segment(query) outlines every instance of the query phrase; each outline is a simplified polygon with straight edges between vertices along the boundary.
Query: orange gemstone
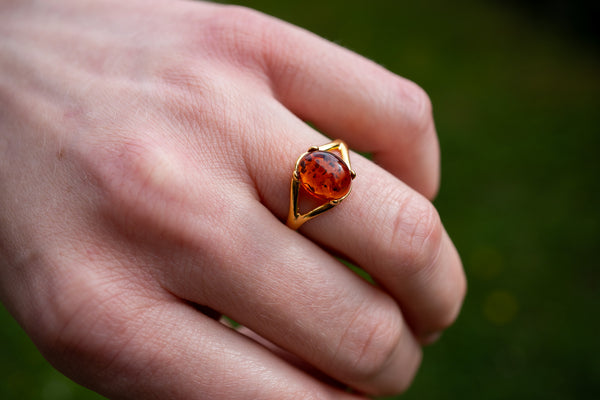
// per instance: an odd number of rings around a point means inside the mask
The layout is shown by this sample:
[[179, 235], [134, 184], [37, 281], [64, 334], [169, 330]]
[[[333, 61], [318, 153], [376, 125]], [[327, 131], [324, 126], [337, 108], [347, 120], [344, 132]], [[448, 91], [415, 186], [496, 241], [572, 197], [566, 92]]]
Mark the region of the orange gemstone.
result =
[[323, 199], [328, 201], [342, 198], [349, 192], [352, 179], [350, 170], [344, 161], [339, 157], [333, 153], [322, 151], [313, 151], [304, 155], [298, 164], [298, 173], [300, 182], [307, 192], [319, 199]]

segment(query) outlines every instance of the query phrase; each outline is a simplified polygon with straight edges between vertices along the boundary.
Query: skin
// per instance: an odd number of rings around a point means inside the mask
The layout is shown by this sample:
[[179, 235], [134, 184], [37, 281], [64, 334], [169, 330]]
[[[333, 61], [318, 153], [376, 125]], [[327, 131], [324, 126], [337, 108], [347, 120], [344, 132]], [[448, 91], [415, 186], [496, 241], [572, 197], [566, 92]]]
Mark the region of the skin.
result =
[[[346, 386], [366, 395], [393, 394], [407, 389], [421, 361], [421, 346], [433, 340], [456, 319], [467, 287], [459, 257], [430, 201], [439, 185], [439, 151], [428, 97], [418, 86], [353, 53], [281, 21], [244, 8], [182, 1], [97, 1], [65, 0], [46, 2], [12, 0], [0, 3], [0, 298], [49, 361], [69, 377], [112, 399], [347, 399], [361, 397], [343, 390]], [[290, 178], [296, 158], [309, 147], [331, 141], [303, 121], [309, 121], [329, 136], [345, 140], [352, 149], [373, 153], [374, 163], [352, 152], [352, 167], [357, 173], [352, 192], [344, 203], [294, 231], [286, 227]], [[369, 284], [344, 267], [332, 254], [349, 259], [370, 273], [379, 284]], [[238, 331], [211, 317], [208, 308], [229, 316], [245, 326]]]

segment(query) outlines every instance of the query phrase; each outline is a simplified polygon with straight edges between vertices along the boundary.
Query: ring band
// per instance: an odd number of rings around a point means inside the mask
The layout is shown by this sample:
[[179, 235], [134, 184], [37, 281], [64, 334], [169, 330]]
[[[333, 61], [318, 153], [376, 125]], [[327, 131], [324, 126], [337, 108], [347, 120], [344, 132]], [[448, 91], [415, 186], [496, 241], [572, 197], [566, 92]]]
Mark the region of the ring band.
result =
[[[294, 171], [292, 175], [290, 191], [290, 203], [287, 221], [286, 225], [295, 230], [307, 221], [340, 204], [349, 194], [351, 190], [351, 183], [356, 175], [350, 164], [348, 146], [341, 140], [337, 140], [318, 147], [313, 146], [300, 156], [296, 162]], [[302, 189], [310, 198], [316, 201], [324, 202], [305, 214], [300, 214], [299, 197]]]

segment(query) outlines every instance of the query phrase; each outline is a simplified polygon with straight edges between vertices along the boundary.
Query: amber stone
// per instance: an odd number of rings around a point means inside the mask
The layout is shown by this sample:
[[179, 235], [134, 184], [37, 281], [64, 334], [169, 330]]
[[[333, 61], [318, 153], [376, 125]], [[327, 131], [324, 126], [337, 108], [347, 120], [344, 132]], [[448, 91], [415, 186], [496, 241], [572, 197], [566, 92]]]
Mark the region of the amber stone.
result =
[[333, 153], [322, 151], [313, 151], [304, 155], [298, 164], [298, 169], [299, 181], [306, 191], [316, 198], [328, 201], [343, 198], [350, 190], [352, 178], [351, 173], [347, 165], [340, 157]]

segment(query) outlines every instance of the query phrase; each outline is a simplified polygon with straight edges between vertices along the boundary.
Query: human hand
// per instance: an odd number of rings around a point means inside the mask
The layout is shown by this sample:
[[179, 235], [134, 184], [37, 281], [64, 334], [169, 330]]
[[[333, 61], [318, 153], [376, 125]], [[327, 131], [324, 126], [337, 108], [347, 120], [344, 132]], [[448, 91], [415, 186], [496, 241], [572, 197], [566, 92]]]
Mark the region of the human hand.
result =
[[[73, 379], [109, 397], [130, 399], [151, 398], [269, 399], [354, 398], [327, 378], [368, 394], [396, 393], [407, 388], [420, 362], [422, 345], [455, 320], [466, 288], [460, 261], [429, 200], [438, 188], [438, 150], [429, 101], [421, 89], [369, 61], [288, 24], [242, 8], [190, 2], [96, 1], [63, 0], [50, 2], [6, 2], [0, 8], [0, 297], [51, 363]], [[328, 135], [344, 139], [352, 148], [373, 153], [376, 164], [354, 153], [351, 162], [358, 175], [351, 196], [340, 206], [303, 226], [298, 233], [286, 227], [290, 177], [296, 158], [309, 147], [330, 141], [302, 121], [310, 121]], [[367, 284], [328, 253], [340, 254], [368, 271], [380, 285]], [[205, 315], [208, 307], [229, 316], [254, 332], [244, 335]]]

